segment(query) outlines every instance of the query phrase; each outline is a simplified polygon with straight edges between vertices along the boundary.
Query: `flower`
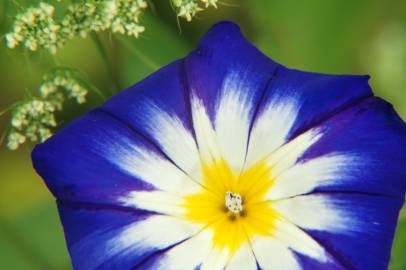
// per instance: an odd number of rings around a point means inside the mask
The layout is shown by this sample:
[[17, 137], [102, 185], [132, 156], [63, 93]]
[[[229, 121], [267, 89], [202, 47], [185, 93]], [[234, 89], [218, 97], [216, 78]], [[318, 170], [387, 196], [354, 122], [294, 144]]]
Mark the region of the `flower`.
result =
[[61, 29], [61, 27], [55, 19], [55, 8], [51, 5], [41, 1], [37, 7], [28, 8], [26, 11], [17, 15], [14, 22], [13, 31], [7, 34], [6, 37], [7, 44], [9, 48], [16, 48], [20, 43], [24, 43], [24, 46], [33, 51], [36, 51], [39, 46], [41, 46], [47, 49], [52, 53], [55, 53], [58, 48], [62, 47], [64, 42], [58, 39]]
[[50, 128], [54, 127], [57, 125], [54, 117], [55, 107], [51, 102], [35, 98], [32, 98], [21, 103], [13, 110], [11, 120], [11, 126], [7, 140], [7, 147], [11, 150], [16, 150], [19, 146], [27, 141], [27, 137], [32, 142], [40, 141], [42, 142], [49, 138], [52, 134]]
[[34, 166], [56, 198], [72, 262], [75, 269], [280, 269], [387, 269], [399, 209], [403, 204], [406, 186], [406, 126], [389, 104], [373, 95], [368, 84], [368, 76], [326, 75], [289, 69], [269, 59], [243, 38], [237, 26], [229, 21], [214, 26], [204, 37], [197, 48], [185, 58], [172, 63], [75, 121], [34, 149], [32, 156]]
[[195, 15], [200, 11], [203, 9], [194, 1], [192, 0], [174, 0], [176, 1], [172, 1], [174, 5], [174, 6], [177, 10], [177, 16], [179, 17], [183, 17], [188, 21], [190, 22]]
[[78, 104], [82, 104], [86, 101], [86, 97], [88, 93], [88, 87], [82, 77], [81, 73], [74, 69], [66, 68], [57, 68], [44, 75], [40, 88], [40, 93], [42, 98], [48, 100], [55, 105], [58, 110], [61, 110], [64, 102], [66, 98], [70, 98], [75, 100]]
[[55, 119], [55, 113], [63, 109], [64, 100], [73, 99], [79, 104], [84, 104], [89, 90], [92, 90], [100, 95], [97, 89], [87, 82], [79, 71], [74, 69], [60, 67], [52, 70], [44, 75], [39, 89], [40, 97], [31, 96], [11, 107], [11, 112], [12, 116], [10, 122], [11, 126], [7, 138], [7, 145], [10, 150], [16, 150], [21, 145], [28, 141], [27, 138], [32, 142], [43, 142], [52, 135], [52, 129], [56, 127], [57, 123]]
[[[182, 17], [184, 18], [189, 22], [191, 21], [193, 17], [195, 17], [197, 13], [212, 6], [217, 9], [218, 0], [200, 0], [199, 2], [195, 0], [172, 0], [171, 2], [173, 6], [176, 11], [178, 17]], [[203, 7], [200, 5], [203, 4]]]
[[145, 29], [145, 27], [139, 24], [139, 17], [143, 11], [147, 8], [147, 3], [142, 0], [136, 0], [132, 1], [116, 1], [116, 6], [118, 10], [117, 15], [112, 22], [112, 31], [116, 32], [130, 36], [138, 37]]
[[[61, 20], [57, 20], [55, 14], [55, 7], [50, 4], [41, 1], [37, 7], [31, 7], [16, 15], [13, 25], [13, 30], [5, 35], [6, 42], [9, 48], [13, 49], [22, 44], [30, 50], [35, 51], [41, 47], [47, 49], [51, 54], [55, 54], [59, 48], [62, 48], [68, 41], [76, 36], [84, 38], [91, 33], [108, 30], [110, 27], [112, 32], [116, 32], [130, 36], [138, 37], [146, 28], [139, 23], [141, 15], [147, 7], [147, 3], [143, 0], [94, 0], [90, 1], [80, 1], [70, 4], [67, 8]], [[210, 3], [212, 6], [216, 3]]]

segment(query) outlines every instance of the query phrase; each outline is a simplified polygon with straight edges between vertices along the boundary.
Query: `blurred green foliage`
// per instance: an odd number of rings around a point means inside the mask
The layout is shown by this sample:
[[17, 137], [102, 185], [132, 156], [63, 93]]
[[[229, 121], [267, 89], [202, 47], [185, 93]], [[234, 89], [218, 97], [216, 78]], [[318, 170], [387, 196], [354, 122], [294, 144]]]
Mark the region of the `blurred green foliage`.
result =
[[[91, 38], [71, 40], [54, 58], [44, 51], [34, 53], [21, 50], [11, 50], [6, 47], [3, 39], [0, 43], [0, 111], [21, 98], [28, 92], [37, 93], [42, 75], [56, 64], [78, 68], [85, 73], [91, 82], [108, 95], [112, 94], [139, 81], [157, 68], [185, 55], [193, 48], [202, 34], [215, 22], [226, 19], [234, 20], [240, 25], [244, 34], [266, 54], [285, 65], [299, 69], [329, 73], [345, 73], [368, 74], [372, 76], [371, 82], [376, 94], [390, 101], [405, 120], [406, 113], [406, 0], [365, 0], [349, 1], [333, 0], [329, 1], [317, 0], [302, 1], [288, 0], [224, 0], [217, 10], [211, 9], [201, 13], [190, 23], [181, 21], [179, 30], [175, 14], [168, 1], [157, 0], [149, 2], [154, 6], [142, 19], [146, 32], [138, 39], [124, 37], [119, 40], [116, 35], [105, 33], [100, 36], [107, 49], [110, 66], [106, 68], [105, 63]], [[30, 145], [13, 152], [6, 150], [3, 144], [0, 154], [0, 269], [71, 269], [53, 198], [30, 166]], [[393, 251], [391, 270], [402, 270], [406, 268], [406, 211], [402, 211]], [[0, 6], [0, 28], [3, 34], [10, 30], [12, 18], [21, 5], [30, 5], [30, 0], [2, 0]], [[100, 103], [99, 97], [90, 95], [89, 102], [80, 107], [72, 102], [57, 118], [61, 126]], [[0, 117], [0, 131], [6, 130], [8, 125], [8, 115]]]

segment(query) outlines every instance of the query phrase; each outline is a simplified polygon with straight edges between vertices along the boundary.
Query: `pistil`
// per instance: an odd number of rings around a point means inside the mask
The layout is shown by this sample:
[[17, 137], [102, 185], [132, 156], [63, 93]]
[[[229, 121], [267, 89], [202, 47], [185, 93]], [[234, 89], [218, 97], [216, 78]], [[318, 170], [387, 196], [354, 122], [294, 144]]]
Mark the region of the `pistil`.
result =
[[240, 194], [233, 193], [229, 191], [227, 191], [225, 197], [225, 204], [228, 210], [234, 214], [240, 214], [243, 210], [242, 198]]

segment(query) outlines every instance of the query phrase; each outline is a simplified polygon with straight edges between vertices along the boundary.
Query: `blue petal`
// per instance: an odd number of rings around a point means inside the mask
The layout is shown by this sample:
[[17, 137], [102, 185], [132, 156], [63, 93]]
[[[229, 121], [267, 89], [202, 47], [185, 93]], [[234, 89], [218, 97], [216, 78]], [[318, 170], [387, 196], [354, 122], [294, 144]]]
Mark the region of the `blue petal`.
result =
[[[245, 159], [250, 129], [257, 110], [257, 105], [261, 100], [279, 65], [264, 55], [243, 37], [238, 26], [229, 22], [221, 22], [212, 27], [200, 42], [196, 50], [189, 54], [185, 61], [185, 68], [192, 108], [192, 116], [198, 145], [203, 159], [216, 158], [224, 158], [236, 172], [241, 170]], [[215, 144], [217, 149], [208, 149]], [[203, 133], [212, 135], [200, 136]], [[209, 118], [209, 123], [203, 119]]]
[[[187, 88], [184, 76], [184, 68], [183, 61], [179, 60], [174, 62], [154, 73], [142, 81], [115, 96], [102, 105], [102, 108], [130, 126], [160, 148], [165, 154], [170, 159], [186, 172], [190, 172], [198, 162], [198, 155], [193, 135], [193, 130], [191, 125], [189, 99], [187, 93]], [[191, 157], [187, 160], [185, 156]]]
[[289, 134], [288, 139], [292, 138], [312, 127], [327, 119], [333, 115], [345, 109], [355, 105], [362, 100], [373, 95], [368, 82], [370, 76], [346, 75], [332, 75], [294, 70], [283, 67], [279, 69], [265, 98], [262, 106], [266, 106], [266, 104], [274, 99], [284, 99], [288, 98], [297, 99], [297, 104], [298, 108], [297, 115]]
[[[160, 147], [171, 160], [192, 177], [199, 178], [192, 173], [199, 167], [199, 159], [194, 140], [193, 124], [190, 100], [192, 96], [201, 99], [214, 125], [217, 111], [222, 98], [231, 96], [235, 97], [240, 104], [239, 108], [247, 112], [233, 111], [228, 115], [236, 117], [226, 121], [239, 130], [229, 129], [218, 136], [218, 143], [222, 149], [226, 158], [238, 156], [236, 161], [240, 163], [244, 160], [248, 135], [252, 120], [259, 102], [278, 65], [264, 55], [247, 41], [241, 34], [237, 25], [228, 22], [224, 22], [216, 25], [203, 37], [197, 49], [184, 59], [171, 64], [103, 104], [103, 109], [120, 118]], [[179, 130], [180, 128], [163, 120], [167, 116], [159, 117], [166, 114], [179, 120], [190, 136]], [[221, 138], [227, 137], [231, 134], [240, 139], [235, 142], [226, 139], [222, 142]], [[237, 118], [241, 114], [247, 114], [247, 119]], [[197, 144], [200, 149], [204, 148], [201, 142]], [[172, 135], [166, 129], [175, 130]], [[227, 153], [227, 149], [234, 149], [232, 153]], [[235, 133], [241, 130], [241, 137]], [[223, 131], [220, 126], [214, 128]]]
[[[335, 233], [337, 232], [307, 230], [307, 232], [329, 252], [337, 263], [347, 269], [361, 269], [382, 270], [387, 269], [389, 263], [393, 238], [397, 222], [398, 213], [404, 201], [403, 198], [392, 198], [366, 195], [338, 194], [330, 194], [336, 200], [342, 202], [339, 208], [350, 217], [351, 215], [352, 223], [348, 225], [348, 230], [343, 233]], [[326, 269], [323, 265], [313, 261], [313, 266], [303, 269]], [[303, 266], [309, 266], [310, 260], [308, 260]]]
[[[134, 149], [138, 147], [165, 160], [158, 150], [130, 128], [103, 111], [95, 110], [82, 117], [66, 127], [60, 132], [42, 144], [37, 145], [31, 154], [35, 170], [40, 174], [55, 197], [62, 201], [118, 205], [120, 198], [132, 190], [150, 190], [154, 188], [146, 179], [141, 179], [129, 169], [131, 160], [124, 162], [123, 157], [132, 157], [136, 159], [140, 154]], [[131, 166], [135, 168], [140, 165], [135, 163]]]
[[[377, 98], [371, 98], [338, 114], [317, 127], [323, 131], [323, 136], [300, 158], [299, 163], [319, 157], [337, 153], [347, 154], [356, 157], [354, 164], [347, 164], [351, 173], [335, 181], [330, 181], [316, 188], [316, 191], [336, 191], [378, 194], [386, 196], [396, 196], [403, 197], [406, 189], [406, 172], [404, 168], [406, 161], [406, 126], [393, 109], [391, 105]], [[344, 173], [347, 168], [343, 168]]]
[[[248, 93], [240, 93], [250, 95], [250, 102], [254, 105], [253, 109], [255, 109], [265, 90], [272, 79], [279, 65], [267, 57], [243, 37], [238, 26], [230, 22], [222, 22], [213, 26], [205, 35], [201, 40], [196, 50], [189, 54], [185, 61], [186, 67], [187, 79], [191, 93], [202, 99], [207, 111], [213, 119], [215, 116], [215, 112], [218, 101], [225, 90], [234, 91], [242, 91]], [[224, 80], [231, 74], [236, 74], [234, 85], [242, 84], [245, 87], [233, 89], [223, 89]]]
[[112, 207], [102, 207], [90, 204], [71, 204], [59, 203], [58, 206], [62, 223], [64, 227], [65, 236], [74, 269], [81, 269], [85, 270], [92, 269], [109, 269], [102, 266], [107, 263], [115, 263], [115, 269], [130, 269], [138, 264], [142, 259], [152, 253], [154, 250], [140, 250], [132, 255], [124, 257], [119, 254], [114, 254], [114, 256], [110, 256], [105, 243], [111, 240], [126, 226], [141, 221], [146, 218], [148, 214], [131, 210], [119, 209]]
[[[92, 204], [83, 204], [61, 203], [58, 204], [61, 218], [64, 228], [66, 240], [74, 269], [82, 270], [99, 269], [134, 269], [155, 254], [187, 239], [192, 235], [187, 231], [176, 230], [172, 232], [167, 228], [162, 228], [162, 224], [158, 222], [147, 224], [154, 224], [154, 230], [149, 230], [148, 225], [142, 225], [155, 217], [163, 217], [158, 215], [153, 215], [132, 209], [126, 209], [111, 207], [102, 207]], [[162, 241], [162, 243], [156, 243], [157, 239], [163, 239], [168, 237], [170, 241]], [[151, 238], [156, 239], [151, 243]]]
[[306, 256], [299, 253], [295, 253], [296, 258], [302, 267], [302, 269], [321, 270], [326, 270], [324, 269], [333, 270], [354, 270], [350, 268], [346, 268], [338, 262], [333, 259], [333, 260], [325, 262], [321, 262]]

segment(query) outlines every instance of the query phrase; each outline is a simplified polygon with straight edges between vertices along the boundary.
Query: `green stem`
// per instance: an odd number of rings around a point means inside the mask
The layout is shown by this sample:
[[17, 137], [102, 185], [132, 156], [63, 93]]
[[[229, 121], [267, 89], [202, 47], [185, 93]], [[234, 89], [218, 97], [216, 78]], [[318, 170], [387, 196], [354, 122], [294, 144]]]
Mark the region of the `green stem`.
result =
[[153, 15], [156, 15], [157, 13], [155, 3], [151, 0], [147, 0], [147, 2], [149, 9]]
[[1, 135], [0, 140], [0, 146], [2, 146], [5, 139], [9, 130], [10, 129], [6, 128]]
[[118, 89], [119, 91], [120, 87], [119, 83], [115, 75], [115, 73], [109, 60], [109, 58], [107, 54], [107, 52], [102, 42], [99, 37], [96, 33], [92, 32], [91, 35], [92, 38], [100, 54], [105, 65], [106, 69], [108, 73], [112, 78], [113, 84], [117, 91]]
[[3, 114], [7, 113], [8, 111], [12, 110], [19, 105], [24, 102], [25, 102], [25, 100], [21, 100], [13, 103], [9, 106], [1, 111], [0, 112], [0, 117], [4, 115]]
[[144, 54], [131, 42], [126, 38], [119, 35], [116, 35], [116, 38], [132, 53], [137, 57], [147, 66], [152, 70], [154, 71], [160, 68], [160, 65], [155, 62], [149, 58], [149, 57]]
[[[30, 86], [32, 78], [33, 78], [33, 70], [31, 61], [29, 53], [27, 49], [25, 49], [24, 52], [24, 56], [27, 68], [29, 82], [28, 80], [28, 86]], [[29, 97], [33, 96], [32, 95], [31, 91], [30, 91], [29, 87], [25, 87], [25, 94]]]
[[[9, 1], [4, 1], [3, 4], [3, 10], [1, 11], [3, 16], [2, 21], [1, 19], [2, 31], [3, 33], [7, 33], [8, 29], [7, 24], [7, 18], [6, 14], [8, 14], [9, 6]], [[4, 36], [3, 39], [4, 41]]]
[[92, 85], [90, 85], [88, 84], [89, 89], [98, 95], [104, 100], [106, 100], [106, 98], [107, 98], [105, 94], [96, 87]]
[[218, 4], [226, 7], [237, 8], [241, 7], [239, 6], [241, 5], [236, 4], [228, 3], [222, 1], [218, 1]]

